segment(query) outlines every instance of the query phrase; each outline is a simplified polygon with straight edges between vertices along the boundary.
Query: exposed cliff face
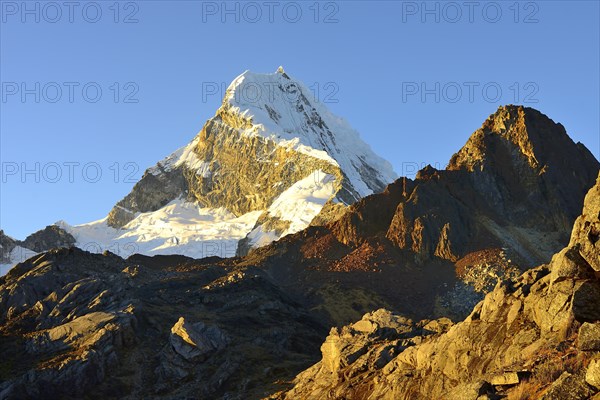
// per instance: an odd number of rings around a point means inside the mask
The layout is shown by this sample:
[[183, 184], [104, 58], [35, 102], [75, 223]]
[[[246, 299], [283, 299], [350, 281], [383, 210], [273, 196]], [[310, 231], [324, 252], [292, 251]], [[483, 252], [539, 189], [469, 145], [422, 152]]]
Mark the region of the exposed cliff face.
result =
[[10, 262], [10, 254], [17, 244], [17, 241], [7, 235], [5, 235], [3, 230], [0, 230], [0, 264], [4, 264]]
[[418, 173], [414, 181], [402, 178], [387, 189], [392, 195], [387, 198], [381, 195], [356, 203], [347, 214], [331, 226], [332, 231], [341, 242], [356, 245], [370, 236], [382, 233], [399, 248], [411, 250], [420, 262], [439, 257], [453, 262], [473, 251], [503, 247], [525, 268], [547, 261], [552, 254], [566, 244], [569, 230], [578, 213], [578, 208], [586, 192], [593, 184], [600, 165], [583, 145], [574, 143], [562, 127], [534, 109], [517, 106], [505, 106], [500, 108], [484, 122], [483, 126], [472, 135], [463, 148], [452, 157], [446, 170], [437, 170], [429, 166]]
[[45, 228], [30, 235], [21, 244], [22, 246], [36, 252], [42, 252], [52, 248], [65, 247], [69, 247], [75, 244], [76, 241], [74, 237], [63, 229], [55, 225], [50, 225]]
[[586, 196], [583, 212], [574, 225], [569, 245], [553, 257], [550, 263], [531, 270], [522, 275], [514, 285], [499, 285], [479, 303], [465, 320], [449, 328], [438, 329], [431, 327], [419, 335], [414, 333], [416, 328], [399, 331], [394, 317], [373, 319], [369, 314], [361, 321], [344, 329], [342, 335], [333, 330], [322, 348], [323, 360], [298, 376], [293, 389], [277, 397], [312, 399], [322, 398], [347, 399], [422, 399], [438, 398], [466, 400], [501, 394], [514, 398], [587, 399], [600, 390], [597, 365], [600, 358], [600, 285], [597, 272], [600, 246], [597, 234], [600, 221], [600, 175], [596, 184]]

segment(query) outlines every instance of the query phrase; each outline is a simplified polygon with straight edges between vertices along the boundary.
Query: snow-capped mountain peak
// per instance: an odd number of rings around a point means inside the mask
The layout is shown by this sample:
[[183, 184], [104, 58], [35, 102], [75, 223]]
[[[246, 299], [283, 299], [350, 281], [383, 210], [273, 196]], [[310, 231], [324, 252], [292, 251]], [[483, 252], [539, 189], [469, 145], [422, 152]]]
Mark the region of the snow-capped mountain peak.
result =
[[235, 79], [228, 88], [223, 103], [223, 108], [236, 113], [250, 122], [244, 133], [248, 135], [258, 135], [307, 155], [327, 161], [343, 170], [354, 191], [352, 195], [354, 200], [380, 190], [385, 184], [394, 180], [396, 176], [390, 164], [375, 154], [367, 143], [362, 141], [358, 133], [344, 119], [334, 115], [327, 108], [303, 83], [290, 77], [281, 66], [276, 73], [266, 74], [259, 74], [246, 71]]
[[[291, 77], [281, 67], [274, 73], [260, 74], [246, 71], [234, 79], [226, 91], [221, 107], [190, 142], [148, 169], [129, 194], [115, 205], [105, 219], [74, 227], [62, 221], [58, 227], [74, 237], [78, 247], [95, 252], [110, 251], [126, 257], [135, 252], [146, 254], [183, 254], [198, 258], [213, 255], [226, 257], [258, 247], [305, 228], [318, 216], [323, 223], [338, 215], [344, 207], [371, 193], [382, 191], [396, 176], [390, 164], [375, 154], [345, 120], [332, 114], [303, 83]], [[327, 213], [319, 214], [327, 204]]]

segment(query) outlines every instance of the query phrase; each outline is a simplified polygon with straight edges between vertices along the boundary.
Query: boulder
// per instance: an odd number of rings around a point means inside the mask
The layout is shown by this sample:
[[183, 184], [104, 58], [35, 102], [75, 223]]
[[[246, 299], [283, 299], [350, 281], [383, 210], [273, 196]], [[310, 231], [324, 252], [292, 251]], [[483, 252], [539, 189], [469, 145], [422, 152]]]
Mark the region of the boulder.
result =
[[576, 320], [581, 321], [595, 321], [600, 320], [600, 309], [597, 304], [600, 304], [600, 286], [598, 281], [585, 281], [576, 288], [573, 296], [572, 305], [573, 314]]
[[546, 393], [542, 396], [541, 400], [582, 400], [587, 399], [591, 396], [592, 392], [591, 388], [586, 383], [583, 377], [579, 375], [574, 375], [564, 371], [560, 376], [550, 387]]
[[490, 383], [493, 385], [513, 385], [518, 384], [520, 380], [518, 374], [515, 372], [506, 372], [499, 374], [495, 375], [490, 379]]
[[593, 386], [598, 389], [600, 389], [600, 358], [596, 357], [598, 358], [593, 359], [588, 366], [585, 377], [585, 381], [589, 384]]
[[578, 246], [578, 250], [581, 255], [587, 262], [594, 271], [600, 272], [600, 203], [600, 175], [597, 184], [590, 189], [585, 199], [583, 213], [576, 221], [573, 228], [573, 233], [571, 243], [577, 242]]
[[578, 250], [578, 246], [564, 248], [558, 253], [554, 255], [550, 264], [551, 273], [551, 277], [550, 279], [552, 283], [561, 280], [566, 279], [579, 278], [577, 279], [589, 278], [593, 276], [593, 271], [585, 259], [581, 255]]
[[193, 323], [187, 322], [184, 317], [180, 317], [176, 324], [171, 328], [170, 342], [174, 351], [186, 360], [195, 360], [205, 359], [213, 352], [225, 348], [227, 344], [227, 339], [224, 333], [216, 326], [208, 326], [201, 322]]
[[578, 338], [578, 342], [577, 344], [579, 349], [587, 351], [600, 351], [600, 323], [591, 323], [585, 322], [579, 329]]

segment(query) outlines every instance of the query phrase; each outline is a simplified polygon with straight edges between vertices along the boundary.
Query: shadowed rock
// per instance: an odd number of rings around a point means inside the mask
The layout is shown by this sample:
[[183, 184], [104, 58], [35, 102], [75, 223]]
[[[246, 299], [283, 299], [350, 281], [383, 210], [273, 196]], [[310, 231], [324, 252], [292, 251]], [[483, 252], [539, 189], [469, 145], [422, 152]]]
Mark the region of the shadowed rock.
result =
[[[544, 265], [526, 272], [512, 285], [499, 285], [480, 302], [465, 320], [453, 326], [446, 333], [412, 338], [413, 343], [405, 348], [395, 347], [399, 352], [383, 365], [368, 362], [368, 355], [379, 353], [401, 339], [402, 335], [394, 334], [386, 338], [362, 336], [358, 338], [346, 334], [346, 342], [340, 345], [342, 335], [332, 332], [323, 348], [323, 360], [297, 376], [294, 388], [273, 397], [289, 399], [318, 399], [333, 393], [333, 398], [356, 399], [396, 399], [401, 398], [422, 399], [439, 398], [469, 400], [481, 399], [481, 395], [507, 394], [514, 390], [535, 390], [530, 394], [546, 399], [586, 399], [598, 391], [598, 366], [596, 357], [586, 369], [586, 359], [598, 352], [596, 346], [599, 339], [596, 325], [587, 322], [599, 320], [600, 282], [593, 273], [595, 269], [576, 252], [590, 242], [587, 228], [600, 222], [600, 215], [594, 212], [600, 203], [600, 174], [596, 183], [586, 196], [582, 215], [577, 218], [567, 250], [557, 254], [549, 265]], [[529, 385], [535, 389], [518, 389], [514, 385]], [[521, 383], [521, 375], [530, 377]], [[352, 326], [343, 328], [342, 333], [350, 330]]]

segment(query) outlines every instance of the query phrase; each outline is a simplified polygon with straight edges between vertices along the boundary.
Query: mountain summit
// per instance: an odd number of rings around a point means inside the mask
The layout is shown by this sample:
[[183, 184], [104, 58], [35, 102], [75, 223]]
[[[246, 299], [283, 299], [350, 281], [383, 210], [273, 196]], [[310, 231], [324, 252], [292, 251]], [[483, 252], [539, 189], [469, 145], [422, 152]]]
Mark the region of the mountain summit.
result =
[[[246, 71], [235, 79], [227, 89], [221, 106], [191, 142], [148, 169], [130, 193], [113, 207], [106, 219], [81, 226], [60, 225], [77, 239], [78, 246], [97, 252], [108, 249], [122, 255], [135, 253], [152, 254], [183, 254], [195, 257], [216, 256], [225, 257], [267, 244], [283, 236], [305, 229], [327, 204], [327, 212], [319, 217], [323, 221], [364, 196], [383, 190], [396, 176], [390, 164], [376, 155], [347, 122], [331, 113], [302, 83], [292, 78], [280, 67], [276, 73], [262, 74]], [[243, 239], [243, 248], [238, 251], [238, 242]]]
[[[586, 147], [580, 143], [574, 143], [561, 123], [556, 123], [537, 110], [521, 106], [509, 105], [501, 107], [484, 122], [481, 128], [474, 132], [467, 142], [450, 160], [447, 171], [472, 171], [472, 179], [477, 191], [485, 195], [487, 201], [513, 221], [529, 219], [533, 226], [544, 226], [568, 232], [581, 205], [582, 195], [589, 188], [598, 168], [598, 162]], [[531, 218], [533, 212], [536, 218]]]
[[412, 251], [417, 259], [430, 260], [432, 256], [455, 261], [471, 252], [489, 247], [509, 249], [522, 266], [532, 266], [548, 260], [551, 255], [567, 243], [569, 230], [578, 214], [585, 193], [593, 184], [600, 165], [590, 152], [580, 143], [574, 143], [566, 133], [564, 127], [534, 109], [513, 105], [501, 107], [484, 122], [482, 126], [471, 135], [467, 142], [451, 159], [446, 170], [437, 170], [429, 166], [420, 171], [414, 181], [403, 177], [388, 187], [384, 193], [362, 200], [331, 226], [333, 234], [343, 243], [358, 245], [374, 235], [383, 234], [397, 247]]

